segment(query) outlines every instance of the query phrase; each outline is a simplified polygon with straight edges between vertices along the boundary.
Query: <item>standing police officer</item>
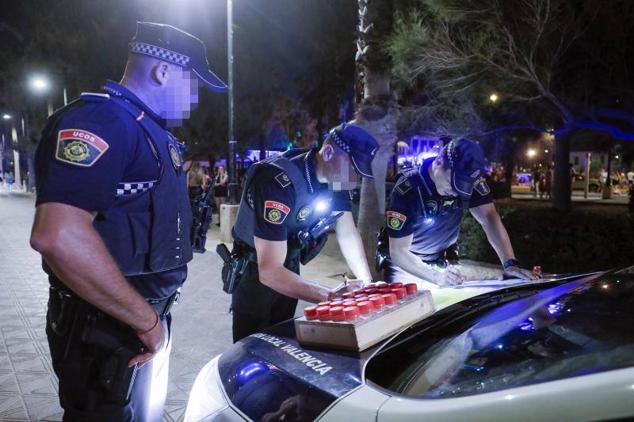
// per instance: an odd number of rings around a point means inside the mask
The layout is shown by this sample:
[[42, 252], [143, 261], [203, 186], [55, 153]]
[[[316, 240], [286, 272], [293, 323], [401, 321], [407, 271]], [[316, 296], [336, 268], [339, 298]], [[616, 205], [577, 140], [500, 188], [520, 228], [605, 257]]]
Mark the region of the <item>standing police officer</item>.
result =
[[[244, 273], [232, 296], [233, 322], [233, 337], [235, 341], [294, 316], [298, 299], [314, 302], [327, 301], [335, 292], [299, 277], [299, 264], [303, 254], [315, 254], [325, 241], [325, 234], [318, 235], [317, 243], [307, 244], [302, 240], [324, 225], [325, 218], [332, 218], [340, 248], [348, 265], [358, 279], [369, 281], [371, 277], [361, 239], [353, 221], [350, 198], [347, 191], [356, 187], [361, 177], [372, 177], [371, 163], [378, 147], [376, 140], [360, 127], [350, 123], [340, 125], [332, 130], [319, 150], [313, 149], [307, 152], [292, 151], [279, 157], [256, 164], [250, 168], [240, 205], [236, 223], [233, 228], [234, 254], [248, 260]], [[343, 213], [334, 221], [339, 212]]]
[[478, 145], [466, 138], [449, 142], [437, 157], [425, 160], [421, 166], [407, 171], [398, 180], [391, 194], [390, 202], [386, 215], [389, 240], [389, 258], [385, 272], [385, 281], [416, 281], [423, 287], [445, 287], [463, 283], [465, 279], [455, 265], [458, 261], [457, 242], [464, 208], [468, 207], [473, 216], [482, 226], [491, 245], [495, 250], [502, 264], [506, 275], [526, 279], [537, 279], [535, 275], [519, 266], [506, 230], [493, 204], [490, 189], [482, 177], [485, 163], [483, 152]]
[[138, 421], [161, 420], [167, 386], [170, 310], [186, 277], [186, 263], [192, 259], [190, 236], [191, 214], [179, 143], [165, 128], [178, 125], [189, 116], [192, 104], [197, 103], [198, 82], [212, 90], [222, 92], [228, 88], [208, 67], [204, 45], [201, 40], [174, 27], [152, 23], [138, 23], [136, 35], [129, 44], [130, 52], [122, 83], [107, 82], [104, 94], [85, 94], [50, 117], [36, 154], [37, 184], [36, 214], [31, 239], [32, 247], [40, 252], [51, 284], [46, 329], [54, 368], [59, 380], [59, 396], [65, 420], [106, 421]]

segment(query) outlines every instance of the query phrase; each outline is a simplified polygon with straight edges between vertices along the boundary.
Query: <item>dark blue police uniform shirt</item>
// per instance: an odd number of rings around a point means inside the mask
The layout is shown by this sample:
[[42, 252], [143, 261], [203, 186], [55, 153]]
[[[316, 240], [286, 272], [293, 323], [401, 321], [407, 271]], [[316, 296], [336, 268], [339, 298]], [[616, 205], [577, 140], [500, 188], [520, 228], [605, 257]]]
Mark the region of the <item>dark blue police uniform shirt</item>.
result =
[[[287, 240], [289, 235], [286, 223], [277, 224], [266, 219], [265, 203], [273, 201], [288, 208], [284, 214], [288, 215], [294, 211], [295, 203], [294, 188], [283, 188], [274, 178], [280, 174], [280, 170], [271, 166], [262, 166], [252, 180], [253, 204], [256, 218], [254, 229], [254, 235], [259, 238], [274, 241], [280, 241]], [[352, 211], [352, 206], [349, 191], [332, 192], [331, 211]], [[328, 186], [317, 181], [314, 169], [314, 155], [316, 151], [307, 152], [312, 155], [308, 160], [311, 182], [316, 194], [328, 190]], [[305, 174], [303, 154], [291, 160]]]
[[[465, 205], [460, 197], [442, 197], [437, 191], [428, 171], [434, 159], [429, 158], [419, 167], [407, 171], [400, 177], [391, 193], [389, 204], [386, 214], [388, 235], [394, 238], [401, 238], [414, 234], [410, 250], [424, 260], [436, 260], [440, 252], [455, 243], [458, 239], [463, 212]], [[482, 179], [478, 184], [478, 189], [474, 189], [473, 193], [466, 207], [471, 208], [492, 202], [492, 197], [486, 183]]]
[[[77, 105], [71, 105], [58, 119], [54, 128], [47, 127], [36, 154], [36, 179], [37, 194], [36, 205], [51, 202], [66, 204], [94, 213], [104, 212], [112, 206], [125, 183], [135, 183], [155, 181], [159, 178], [159, 165], [142, 128], [125, 112], [121, 113], [111, 101], [93, 102], [80, 100]], [[145, 297], [162, 298], [172, 293], [169, 289], [186, 278], [186, 266], [178, 269], [156, 274], [128, 277], [129, 282]], [[119, 84], [110, 81], [105, 85], [116, 90], [164, 127], [164, 122], [135, 95]], [[97, 149], [89, 151], [81, 150], [81, 145], [65, 142], [66, 130], [74, 130], [73, 136], [93, 137], [90, 143]]]

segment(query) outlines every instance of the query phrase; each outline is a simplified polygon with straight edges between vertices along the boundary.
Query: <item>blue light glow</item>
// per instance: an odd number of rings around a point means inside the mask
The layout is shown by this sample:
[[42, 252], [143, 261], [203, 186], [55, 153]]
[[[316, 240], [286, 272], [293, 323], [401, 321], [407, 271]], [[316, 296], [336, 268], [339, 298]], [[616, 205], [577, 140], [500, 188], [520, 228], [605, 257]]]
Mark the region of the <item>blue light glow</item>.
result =
[[424, 219], [424, 224], [429, 225], [433, 224], [434, 223], [434, 219], [430, 217]]
[[246, 384], [249, 380], [255, 376], [268, 370], [267, 366], [259, 362], [252, 362], [243, 366], [238, 372], [237, 376], [238, 384], [242, 385]]

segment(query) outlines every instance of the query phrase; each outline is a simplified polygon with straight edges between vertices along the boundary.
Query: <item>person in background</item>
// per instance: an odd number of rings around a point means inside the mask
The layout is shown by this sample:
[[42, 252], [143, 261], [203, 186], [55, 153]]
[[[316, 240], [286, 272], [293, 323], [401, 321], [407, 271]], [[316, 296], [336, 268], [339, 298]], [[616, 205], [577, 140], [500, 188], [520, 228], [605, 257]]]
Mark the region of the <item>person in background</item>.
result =
[[190, 197], [200, 195], [206, 189], [208, 185], [206, 176], [202, 168], [198, 162], [194, 162], [191, 167], [187, 173], [187, 181]]
[[[224, 166], [218, 166], [216, 174], [214, 178], [214, 200], [219, 217], [220, 219], [220, 207], [225, 201], [228, 194], [228, 175], [225, 170]], [[218, 220], [217, 226], [220, 225]]]

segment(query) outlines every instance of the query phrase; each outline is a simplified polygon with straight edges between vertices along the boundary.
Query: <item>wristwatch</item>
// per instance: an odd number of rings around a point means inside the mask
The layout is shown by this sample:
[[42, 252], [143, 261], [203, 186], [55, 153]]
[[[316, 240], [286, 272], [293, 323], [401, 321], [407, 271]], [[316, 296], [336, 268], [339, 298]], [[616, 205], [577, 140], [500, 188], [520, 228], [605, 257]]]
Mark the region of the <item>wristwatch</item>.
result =
[[518, 260], [514, 258], [506, 260], [503, 264], [503, 269], [506, 270], [510, 267], [516, 266], [517, 267], [521, 266], [519, 260]]

